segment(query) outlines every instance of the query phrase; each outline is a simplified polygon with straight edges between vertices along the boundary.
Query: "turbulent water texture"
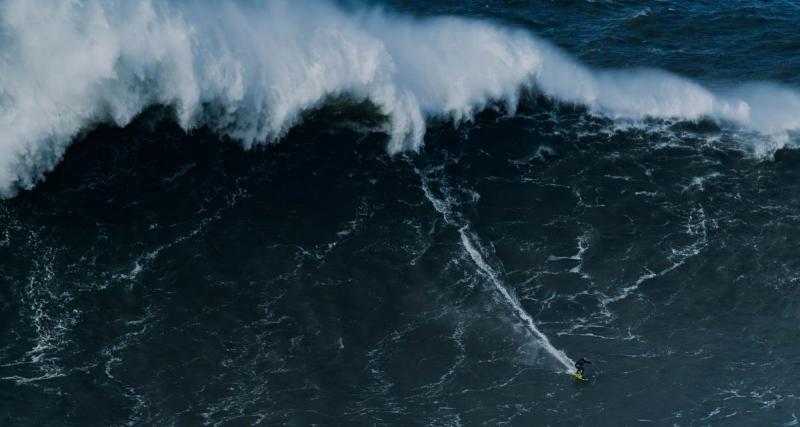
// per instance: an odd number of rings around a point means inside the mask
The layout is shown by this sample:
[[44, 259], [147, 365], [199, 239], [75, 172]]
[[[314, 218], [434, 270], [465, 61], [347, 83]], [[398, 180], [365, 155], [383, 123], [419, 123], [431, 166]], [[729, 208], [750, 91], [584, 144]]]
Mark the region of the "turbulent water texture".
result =
[[300, 121], [300, 114], [338, 96], [371, 101], [388, 120], [389, 153], [422, 146], [427, 120], [438, 117], [461, 123], [494, 102], [514, 113], [522, 90], [534, 90], [558, 101], [585, 106], [590, 113], [618, 119], [637, 120], [648, 118], [688, 120], [710, 119], [774, 137], [767, 150], [783, 146], [799, 126], [800, 95], [793, 89], [775, 84], [751, 83], [713, 90], [687, 79], [656, 69], [592, 71], [528, 32], [497, 24], [455, 17], [418, 19], [374, 10], [346, 10], [323, 1], [223, 2], [153, 2], [149, 0], [86, 0], [81, 2], [10, 0], [0, 2], [0, 128], [0, 194], [11, 196], [20, 188], [30, 188], [58, 163], [73, 137], [101, 122], [123, 126], [148, 107], [162, 105], [173, 107], [177, 121], [185, 130], [206, 126], [247, 146], [278, 140]]
[[[795, 243], [800, 236], [800, 156], [795, 147], [800, 118], [800, 46], [796, 39], [800, 10], [794, 3], [571, 1], [567, 2], [417, 1], [348, 2], [308, 1], [0, 1], [0, 305], [0, 424], [5, 425], [724, 425], [797, 425], [800, 406], [797, 333], [800, 316], [800, 264]], [[592, 359], [586, 384], [566, 375], [582, 354]]]

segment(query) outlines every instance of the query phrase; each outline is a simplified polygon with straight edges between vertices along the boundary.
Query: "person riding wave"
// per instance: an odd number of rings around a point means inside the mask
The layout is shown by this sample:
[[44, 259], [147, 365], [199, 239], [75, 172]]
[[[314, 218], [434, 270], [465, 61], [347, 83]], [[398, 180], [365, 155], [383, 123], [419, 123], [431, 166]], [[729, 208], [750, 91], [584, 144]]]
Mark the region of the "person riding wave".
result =
[[584, 373], [585, 369], [583, 365], [591, 363], [589, 360], [584, 357], [581, 357], [576, 363], [575, 361], [576, 375], [579, 377], [583, 378]]

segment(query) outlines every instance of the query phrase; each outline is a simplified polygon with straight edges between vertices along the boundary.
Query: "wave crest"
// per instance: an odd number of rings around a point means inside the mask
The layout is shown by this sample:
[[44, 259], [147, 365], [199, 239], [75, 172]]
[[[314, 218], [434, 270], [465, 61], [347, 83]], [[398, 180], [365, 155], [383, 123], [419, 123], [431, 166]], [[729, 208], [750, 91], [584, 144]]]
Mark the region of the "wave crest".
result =
[[689, 120], [708, 119], [737, 125], [768, 135], [800, 128], [800, 94], [779, 85], [753, 84], [718, 94], [687, 79], [657, 70], [593, 71], [572, 60], [557, 49], [522, 30], [460, 18], [413, 19], [376, 10], [349, 11], [323, 1], [218, 2], [164, 3], [147, 0], [90, 0], [65, 2], [56, 0], [8, 0], [0, 4], [0, 190], [2, 196], [11, 197], [21, 188], [31, 188], [58, 163], [73, 138], [100, 122], [124, 126], [144, 110], [155, 105], [171, 106], [180, 125], [187, 130], [202, 126], [242, 142], [245, 148], [278, 140], [300, 121], [303, 112], [319, 107], [328, 98], [342, 96], [371, 102], [387, 117], [388, 151], [417, 150], [423, 143], [427, 120], [433, 117], [462, 122], [497, 101], [513, 114], [522, 90], [534, 89], [558, 101], [585, 106], [590, 113], [617, 119], [672, 118]]

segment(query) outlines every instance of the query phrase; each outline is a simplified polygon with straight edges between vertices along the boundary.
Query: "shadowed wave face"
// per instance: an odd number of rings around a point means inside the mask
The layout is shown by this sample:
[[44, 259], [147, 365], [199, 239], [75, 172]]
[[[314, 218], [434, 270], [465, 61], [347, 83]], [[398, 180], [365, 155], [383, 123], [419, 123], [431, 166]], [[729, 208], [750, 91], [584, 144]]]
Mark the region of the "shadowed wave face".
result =
[[176, 2], [86, 0], [79, 2], [7, 0], [0, 3], [0, 128], [0, 193], [8, 197], [39, 182], [60, 160], [72, 140], [98, 124], [126, 125], [146, 108], [159, 105], [172, 107], [176, 120], [185, 131], [205, 125], [218, 134], [240, 141], [245, 148], [278, 140], [299, 123], [303, 112], [321, 107], [329, 98], [345, 96], [357, 103], [367, 99], [386, 117], [387, 151], [418, 150], [425, 140], [426, 124], [433, 117], [461, 123], [492, 104], [514, 114], [522, 91], [533, 90], [558, 102], [584, 106], [588, 113], [623, 121], [654, 119], [698, 121], [704, 119], [769, 136], [768, 142], [760, 141], [756, 153], [769, 153], [791, 141], [790, 133], [799, 126], [800, 95], [794, 90], [777, 84], [750, 83], [712, 90], [685, 78], [656, 69], [592, 71], [529, 32], [497, 23], [453, 17], [419, 19], [374, 8], [343, 8], [326, 1], [220, 2]]

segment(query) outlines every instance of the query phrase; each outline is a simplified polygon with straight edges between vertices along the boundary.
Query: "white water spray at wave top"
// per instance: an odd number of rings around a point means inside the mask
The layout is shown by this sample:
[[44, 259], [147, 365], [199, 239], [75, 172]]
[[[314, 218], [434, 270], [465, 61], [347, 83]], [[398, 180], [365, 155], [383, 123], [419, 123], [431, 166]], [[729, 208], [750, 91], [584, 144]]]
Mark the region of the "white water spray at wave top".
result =
[[787, 88], [768, 84], [748, 85], [718, 94], [686, 79], [656, 70], [594, 72], [526, 32], [479, 21], [455, 18], [417, 20], [373, 10], [349, 12], [325, 1], [283, 0], [240, 2], [125, 0], [0, 0], [0, 196], [11, 197], [21, 188], [30, 188], [58, 163], [72, 139], [98, 123], [126, 124], [148, 107], [159, 105], [173, 107], [177, 122], [186, 130], [202, 126], [240, 141], [245, 148], [278, 140], [300, 121], [301, 112], [318, 107], [331, 97], [345, 95], [355, 100], [370, 100], [388, 119], [388, 151], [415, 150], [422, 145], [428, 118], [443, 117], [458, 122], [468, 119], [491, 103], [500, 101], [513, 114], [522, 88], [534, 89], [558, 101], [583, 105], [591, 113], [619, 119], [670, 118], [693, 120], [708, 118], [767, 134], [783, 133], [800, 128], [800, 94]]

